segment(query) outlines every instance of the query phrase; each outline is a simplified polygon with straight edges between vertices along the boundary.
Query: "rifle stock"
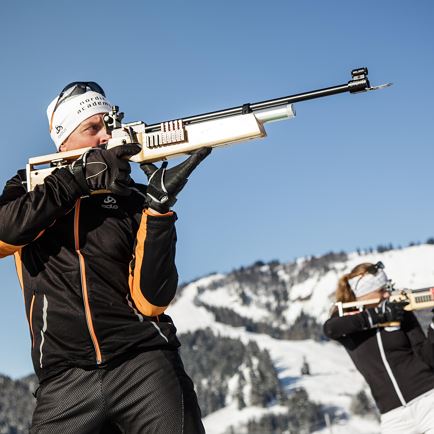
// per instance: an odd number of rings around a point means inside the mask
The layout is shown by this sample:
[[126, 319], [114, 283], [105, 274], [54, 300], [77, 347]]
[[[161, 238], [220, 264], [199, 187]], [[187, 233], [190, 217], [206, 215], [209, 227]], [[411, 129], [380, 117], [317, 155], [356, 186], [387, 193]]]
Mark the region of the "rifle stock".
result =
[[[108, 149], [130, 143], [138, 143], [142, 148], [139, 153], [129, 159], [138, 163], [161, 161], [191, 152], [202, 147], [219, 147], [254, 139], [266, 137], [264, 123], [293, 118], [295, 114], [292, 103], [333, 95], [346, 92], [357, 93], [384, 87], [391, 84], [371, 87], [367, 76], [368, 72], [367, 68], [360, 68], [352, 71], [352, 79], [346, 84], [265, 101], [245, 104], [241, 106], [160, 123], [148, 125], [141, 121], [122, 124], [123, 114], [116, 105], [104, 118], [105, 125], [111, 136], [107, 145]], [[27, 167], [27, 185], [29, 191], [33, 190], [37, 184], [42, 184], [45, 178], [56, 168], [65, 166], [81, 156], [88, 148], [83, 148], [75, 151], [61, 152], [40, 157], [30, 158]]]

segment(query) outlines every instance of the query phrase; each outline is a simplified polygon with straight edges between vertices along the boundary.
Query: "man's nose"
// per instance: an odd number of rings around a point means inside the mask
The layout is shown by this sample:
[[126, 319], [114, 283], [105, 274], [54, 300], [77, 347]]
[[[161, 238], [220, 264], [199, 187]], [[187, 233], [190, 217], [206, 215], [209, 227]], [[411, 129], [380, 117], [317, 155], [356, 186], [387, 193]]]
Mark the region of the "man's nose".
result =
[[106, 129], [104, 128], [103, 128], [100, 133], [99, 138], [99, 143], [100, 145], [107, 144], [109, 139], [111, 138], [111, 135], [107, 133]]

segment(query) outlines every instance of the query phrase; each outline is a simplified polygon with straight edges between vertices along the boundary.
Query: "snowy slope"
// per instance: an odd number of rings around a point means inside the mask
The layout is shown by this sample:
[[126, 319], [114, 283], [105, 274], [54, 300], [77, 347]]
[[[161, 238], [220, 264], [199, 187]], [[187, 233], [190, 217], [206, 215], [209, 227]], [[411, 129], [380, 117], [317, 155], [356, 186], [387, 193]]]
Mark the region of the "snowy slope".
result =
[[[247, 308], [239, 302], [236, 288], [220, 286], [225, 280], [226, 275], [220, 274], [200, 279], [186, 286], [179, 298], [167, 311], [173, 318], [179, 333], [210, 327], [214, 333], [238, 339], [245, 343], [253, 339], [260, 347], [269, 350], [274, 364], [279, 373], [279, 377], [287, 392], [296, 387], [304, 387], [312, 400], [329, 406], [341, 408], [343, 412], [348, 412], [352, 395], [367, 387], [364, 380], [354, 368], [349, 358], [343, 349], [333, 342], [316, 342], [312, 340], [294, 341], [274, 339], [264, 334], [249, 333], [242, 327], [234, 327], [216, 322], [213, 315], [204, 307], [196, 306], [195, 299], [205, 301], [208, 305], [234, 307], [235, 311], [245, 316], [259, 320], [273, 320], [273, 313], [265, 309], [264, 294], [257, 294]], [[398, 288], [419, 288], [434, 284], [434, 245], [421, 245], [398, 250], [362, 255], [356, 253], [348, 255], [347, 260], [335, 263], [328, 272], [310, 276], [305, 280], [288, 287], [289, 300], [288, 307], [284, 314], [289, 325], [303, 311], [323, 322], [327, 317], [338, 276], [349, 271], [358, 263], [383, 261], [388, 275], [395, 283]], [[227, 407], [209, 415], [203, 420], [208, 434], [221, 434], [231, 425], [236, 425], [252, 418], [257, 418], [267, 411], [282, 412], [282, 408], [277, 406], [269, 409], [247, 407], [240, 411], [232, 404]], [[373, 434], [379, 432], [378, 422], [371, 420], [362, 420], [353, 416], [344, 426], [333, 425], [333, 433]], [[303, 357], [308, 361], [311, 371], [311, 376], [300, 376]], [[279, 280], [290, 282], [293, 276], [285, 275], [285, 267], [279, 270]], [[302, 266], [304, 260], [297, 260], [297, 267]], [[327, 428], [319, 432], [329, 432]]]

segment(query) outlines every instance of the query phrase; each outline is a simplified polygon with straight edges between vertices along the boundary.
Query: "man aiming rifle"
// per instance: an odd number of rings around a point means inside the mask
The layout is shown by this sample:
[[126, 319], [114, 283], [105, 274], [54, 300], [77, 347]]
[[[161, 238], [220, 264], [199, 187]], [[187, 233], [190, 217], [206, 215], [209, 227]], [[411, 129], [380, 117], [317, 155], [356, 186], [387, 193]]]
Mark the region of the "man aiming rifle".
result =
[[0, 200], [0, 256], [14, 255], [18, 274], [23, 293], [32, 342], [32, 361], [40, 383], [30, 433], [100, 433], [108, 423], [125, 433], [159, 433], [163, 434], [204, 433], [200, 411], [192, 382], [185, 372], [178, 352], [179, 342], [171, 318], [163, 313], [175, 295], [178, 278], [175, 263], [176, 215], [171, 208], [192, 171], [211, 151], [207, 148], [199, 149], [184, 162], [168, 170], [144, 163], [141, 167], [148, 178], [147, 187], [131, 179], [128, 158], [140, 151], [140, 147], [133, 143], [107, 150], [103, 148], [110, 138], [102, 118], [111, 108], [102, 88], [94, 82], [74, 82], [64, 88], [47, 109], [51, 136], [59, 152], [91, 148], [71, 164], [56, 169], [31, 191], [27, 189], [26, 171], [21, 170], [7, 182]]

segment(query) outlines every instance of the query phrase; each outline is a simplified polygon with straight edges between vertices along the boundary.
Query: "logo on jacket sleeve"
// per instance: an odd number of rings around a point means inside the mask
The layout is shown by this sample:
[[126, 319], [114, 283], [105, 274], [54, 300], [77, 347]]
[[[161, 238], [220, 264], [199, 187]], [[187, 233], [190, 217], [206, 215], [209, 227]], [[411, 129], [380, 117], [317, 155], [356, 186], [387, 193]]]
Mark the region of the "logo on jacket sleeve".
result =
[[119, 207], [117, 204], [116, 200], [115, 198], [111, 196], [106, 196], [108, 197], [105, 197], [103, 202], [102, 207], [106, 209], [118, 209]]

